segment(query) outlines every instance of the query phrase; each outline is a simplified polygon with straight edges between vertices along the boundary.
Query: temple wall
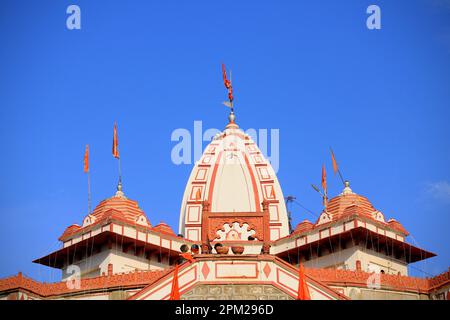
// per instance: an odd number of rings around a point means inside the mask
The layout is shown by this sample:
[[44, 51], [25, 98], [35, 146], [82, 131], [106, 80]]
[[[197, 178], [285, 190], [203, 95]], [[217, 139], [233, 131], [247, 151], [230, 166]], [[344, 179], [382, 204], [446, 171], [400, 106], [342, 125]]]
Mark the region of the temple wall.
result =
[[[82, 259], [74, 262], [71, 265], [78, 266], [81, 270], [81, 278], [88, 277], [93, 277], [101, 275], [102, 269], [101, 271], [101, 266], [107, 259], [109, 254], [108, 249], [99, 253], [91, 255], [92, 256], [82, 258]], [[71, 276], [74, 270], [67, 272], [69, 265], [67, 265], [62, 268], [62, 281], [64, 281]]]
[[108, 257], [106, 265], [106, 270], [109, 263], [113, 264], [113, 272], [115, 273], [135, 271], [136, 269], [141, 270], [160, 270], [168, 267], [168, 262], [167, 258], [162, 260], [161, 262], [158, 262], [157, 255], [153, 256], [149, 259], [120, 251], [115, 252], [113, 251]]
[[379, 289], [375, 289], [354, 287], [332, 287], [342, 292], [353, 300], [427, 300], [429, 299], [428, 295], [424, 294], [415, 293], [398, 291]]
[[391, 257], [382, 254], [372, 250], [366, 249], [359, 249], [355, 257], [356, 259], [361, 261], [361, 266], [363, 271], [370, 272], [379, 272], [382, 270], [387, 274], [395, 274], [408, 275], [407, 265], [406, 263]]
[[367, 272], [379, 272], [382, 270], [387, 274], [398, 274], [399, 271], [401, 275], [408, 275], [407, 266], [404, 262], [382, 254], [375, 251], [363, 248], [359, 246], [355, 246], [345, 249], [338, 249], [332, 253], [327, 250], [322, 250], [320, 258], [314, 251], [311, 259], [307, 261], [302, 261], [302, 262], [306, 268], [329, 268], [334, 267], [338, 269], [355, 270], [358, 268], [356, 266], [358, 259], [361, 263], [361, 270]]
[[260, 285], [256, 284], [252, 285], [226, 284], [220, 285], [209, 285], [201, 284], [203, 285], [198, 285], [188, 292], [182, 295], [182, 300], [292, 300], [293, 298], [271, 285]]
[[313, 252], [310, 260], [302, 262], [306, 268], [322, 268], [335, 267], [339, 269], [355, 269], [356, 260], [357, 260], [356, 256], [358, 249], [357, 247], [352, 247], [331, 253], [327, 251], [322, 251], [322, 256], [318, 257], [316, 252]]
[[[112, 249], [107, 249], [107, 246], [103, 247], [101, 252], [85, 257], [78, 261], [76, 261], [72, 264], [81, 268], [81, 277], [83, 278], [99, 276], [103, 274], [108, 274], [108, 268], [109, 264], [112, 264], [114, 273], [128, 272], [138, 270], [160, 270], [167, 267], [169, 262], [167, 258], [163, 258], [159, 263], [157, 254], [153, 255], [150, 260], [142, 256], [138, 256], [133, 253], [135, 252], [125, 253], [120, 246], [114, 245]], [[73, 274], [67, 272], [68, 265], [62, 268], [62, 282]]]

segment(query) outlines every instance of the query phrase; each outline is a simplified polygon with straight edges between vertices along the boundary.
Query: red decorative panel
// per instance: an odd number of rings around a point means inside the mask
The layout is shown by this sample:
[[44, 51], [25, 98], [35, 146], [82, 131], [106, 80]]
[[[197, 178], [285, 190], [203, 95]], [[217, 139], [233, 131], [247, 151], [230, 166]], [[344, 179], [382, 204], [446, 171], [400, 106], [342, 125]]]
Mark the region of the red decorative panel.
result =
[[201, 206], [199, 205], [195, 206], [189, 205], [187, 208], [187, 222], [190, 223], [199, 223], [200, 221]]
[[200, 232], [199, 228], [186, 228], [186, 238], [193, 241], [200, 241]]
[[[192, 186], [191, 192], [190, 195], [190, 200], [198, 201], [203, 199], [203, 186]], [[197, 193], [199, 189], [200, 191], [201, 196], [200, 199], [197, 199]]]
[[[297, 292], [298, 288], [296, 288], [295, 289], [295, 285], [298, 285], [298, 277], [295, 277], [289, 273], [279, 268], [276, 269], [277, 275], [277, 284], [278, 284], [292, 292]], [[289, 285], [288, 284], [286, 280], [288, 279], [293, 280], [295, 281], [292, 284], [294, 287]]]
[[254, 163], [259, 164], [264, 163], [264, 162], [261, 155], [257, 154], [259, 155], [253, 155], [253, 157], [252, 157], [254, 161]]
[[265, 198], [268, 199], [274, 199], [276, 198], [275, 191], [273, 185], [264, 185]]
[[214, 146], [209, 146], [206, 152], [207, 153], [214, 154], [216, 149], [216, 147]]
[[195, 179], [196, 180], [202, 181], [205, 180], [206, 176], [207, 170], [206, 168], [199, 168], [196, 174]]
[[[258, 264], [254, 262], [217, 262], [215, 265], [215, 277], [218, 279], [232, 279], [237, 278], [254, 279], [258, 278]], [[220, 274], [221, 269], [225, 271], [227, 267], [230, 269], [235, 269], [230, 274], [236, 273], [236, 275], [229, 275], [225, 276]]]
[[203, 157], [202, 162], [202, 163], [207, 164], [209, 164], [211, 161], [212, 157], [207, 155]]
[[211, 213], [208, 214], [209, 226], [208, 238], [211, 240], [218, 238], [217, 231], [221, 230], [225, 232], [224, 225], [228, 223], [231, 227], [234, 222], [238, 222], [241, 228], [246, 222], [248, 225], [248, 230], [254, 230], [255, 232], [254, 238], [255, 237], [260, 240], [263, 240], [264, 234], [263, 227], [263, 218], [262, 213], [234, 213], [227, 214]]
[[269, 205], [270, 221], [273, 222], [278, 222], [280, 220], [279, 216], [278, 205], [274, 204], [274, 205], [270, 204], [272, 205]]
[[280, 238], [280, 228], [270, 228], [270, 240], [272, 241], [276, 240]]
[[204, 262], [202, 267], [201, 271], [205, 279], [206, 279], [210, 272], [210, 267], [209, 269], [208, 263]]
[[266, 278], [268, 278], [271, 272], [271, 268], [269, 264], [270, 263], [266, 263], [263, 269], [264, 275], [265, 273]]
[[266, 180], [271, 179], [271, 175], [270, 175], [268, 170], [267, 167], [258, 167], [258, 173], [260, 180]]

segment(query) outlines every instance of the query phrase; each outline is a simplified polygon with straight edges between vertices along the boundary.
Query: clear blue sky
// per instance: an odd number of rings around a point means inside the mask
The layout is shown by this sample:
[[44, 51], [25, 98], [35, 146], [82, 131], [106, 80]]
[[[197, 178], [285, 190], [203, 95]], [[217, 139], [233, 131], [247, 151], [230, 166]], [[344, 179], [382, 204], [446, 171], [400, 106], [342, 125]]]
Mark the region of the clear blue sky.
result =
[[[0, 277], [22, 272], [41, 280], [59, 280], [59, 273], [30, 262], [58, 248], [57, 239], [68, 225], [81, 222], [87, 211], [87, 184], [82, 162], [85, 144], [91, 145], [92, 196], [94, 204], [114, 194], [117, 177], [117, 164], [111, 154], [113, 122], [118, 121], [125, 190], [127, 196], [138, 201], [154, 226], [163, 219], [177, 231], [181, 199], [192, 165], [175, 166], [171, 161], [171, 132], [177, 128], [193, 129], [194, 120], [203, 120], [203, 128], [223, 128], [226, 123], [225, 92], [221, 79], [220, 63], [224, 62], [233, 70], [238, 122], [242, 128], [280, 129], [280, 163], [279, 178], [285, 195], [294, 194], [301, 204], [319, 214], [321, 202], [309, 183], [320, 183], [321, 165], [327, 163], [330, 191], [333, 196], [341, 191], [340, 179], [333, 177], [328, 147], [333, 146], [344, 176], [351, 181], [353, 190], [368, 197], [385, 216], [398, 219], [413, 236], [410, 241], [439, 255], [414, 267], [435, 275], [448, 269], [450, 258], [448, 240], [450, 204], [450, 0], [389, 1], [244, 1], [121, 1], [53, 0], [41, 1], [3, 0], [0, 5], [0, 136], [2, 177], [0, 181]], [[371, 4], [380, 5], [382, 13], [382, 30], [371, 31], [366, 28], [366, 8]], [[81, 30], [67, 30], [66, 9], [72, 3], [81, 7]], [[316, 217], [297, 206], [292, 206], [294, 223]], [[412, 274], [426, 276], [413, 268]]]

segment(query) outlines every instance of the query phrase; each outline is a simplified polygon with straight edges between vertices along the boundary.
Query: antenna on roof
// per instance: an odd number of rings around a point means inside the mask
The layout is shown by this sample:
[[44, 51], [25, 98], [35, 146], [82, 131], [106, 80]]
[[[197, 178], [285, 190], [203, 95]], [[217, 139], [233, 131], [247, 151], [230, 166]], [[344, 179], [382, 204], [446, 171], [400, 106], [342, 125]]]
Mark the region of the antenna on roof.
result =
[[328, 199], [326, 193], [323, 193], [316, 185], [312, 184], [311, 183], [312, 188], [318, 193], [322, 196], [323, 204], [326, 212], [327, 202]]
[[293, 229], [292, 230], [292, 225], [291, 221], [292, 221], [291, 213], [289, 204], [293, 203], [296, 198], [295, 196], [289, 195], [290, 196], [286, 196], [285, 199], [287, 209], [288, 219], [289, 229], [289, 233], [292, 233]]

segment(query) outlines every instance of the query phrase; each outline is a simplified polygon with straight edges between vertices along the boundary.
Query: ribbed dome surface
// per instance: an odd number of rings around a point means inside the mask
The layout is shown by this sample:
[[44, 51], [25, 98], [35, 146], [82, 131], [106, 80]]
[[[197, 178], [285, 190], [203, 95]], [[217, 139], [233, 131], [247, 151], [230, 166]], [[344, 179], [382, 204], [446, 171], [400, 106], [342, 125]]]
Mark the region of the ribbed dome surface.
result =
[[366, 197], [355, 194], [347, 194], [343, 195], [340, 195], [332, 199], [328, 202], [327, 211], [330, 216], [332, 220], [336, 220], [344, 216], [355, 214], [362, 216], [372, 217], [372, 214], [377, 211]]
[[139, 207], [137, 202], [123, 197], [115, 196], [101, 201], [91, 214], [93, 216], [98, 220], [103, 218], [107, 215], [109, 210], [112, 209], [119, 211], [122, 218], [132, 223], [135, 223], [137, 218], [146, 214]]

